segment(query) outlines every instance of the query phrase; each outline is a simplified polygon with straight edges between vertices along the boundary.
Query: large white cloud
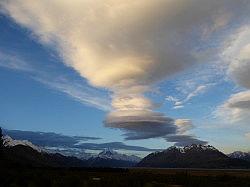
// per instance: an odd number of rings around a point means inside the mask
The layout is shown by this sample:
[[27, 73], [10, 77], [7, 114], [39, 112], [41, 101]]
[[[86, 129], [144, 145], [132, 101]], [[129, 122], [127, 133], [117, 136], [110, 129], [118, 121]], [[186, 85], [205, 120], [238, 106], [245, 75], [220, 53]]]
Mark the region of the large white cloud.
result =
[[216, 112], [216, 115], [228, 123], [234, 124], [237, 123], [247, 124], [249, 123], [250, 109], [250, 90], [248, 91], [246, 91], [240, 92], [236, 94], [231, 95], [230, 97], [223, 105], [219, 106]]
[[250, 27], [249, 25], [239, 29], [234, 35], [231, 40], [231, 41], [225, 48], [223, 52], [223, 58], [229, 63], [228, 74], [240, 85], [248, 89], [250, 89], [250, 41]]
[[[149, 91], [152, 85], [172, 75], [200, 62], [198, 58], [210, 48], [210, 44], [214, 42], [216, 36], [220, 36], [222, 41], [226, 38], [225, 28], [233, 22], [240, 23], [245, 16], [249, 16], [249, 2], [242, 0], [212, 0], [208, 1], [192, 0], [137, 0], [133, 1], [127, 0], [75, 0], [71, 1], [63, 0], [45, 0], [41, 1], [27, 0], [2, 0], [0, 4], [2, 12], [11, 17], [19, 24], [31, 30], [43, 44], [54, 47], [62, 58], [65, 64], [73, 68], [93, 86], [105, 88], [113, 92], [113, 112], [106, 118], [106, 125], [121, 128], [131, 132], [137, 132], [137, 126], [143, 132], [147, 125], [142, 125], [141, 120], [146, 124], [151, 124], [155, 130], [160, 124], [151, 123], [151, 119], [159, 114], [153, 111], [156, 105], [143, 95]], [[174, 124], [167, 122], [169, 117], [163, 117], [164, 134], [172, 133], [172, 131], [166, 132], [169, 126]], [[133, 119], [133, 123], [129, 123], [127, 119]]]
[[216, 114], [218, 116], [225, 121], [234, 124], [249, 124], [250, 108], [250, 50], [250, 25], [239, 28], [236, 33], [232, 37], [230, 41], [226, 46], [222, 54], [222, 58], [228, 63], [228, 75], [240, 86], [246, 89], [246, 91], [241, 91], [235, 94], [232, 94], [229, 99], [217, 109]]
[[245, 135], [246, 139], [250, 140], [250, 132], [247, 132]]

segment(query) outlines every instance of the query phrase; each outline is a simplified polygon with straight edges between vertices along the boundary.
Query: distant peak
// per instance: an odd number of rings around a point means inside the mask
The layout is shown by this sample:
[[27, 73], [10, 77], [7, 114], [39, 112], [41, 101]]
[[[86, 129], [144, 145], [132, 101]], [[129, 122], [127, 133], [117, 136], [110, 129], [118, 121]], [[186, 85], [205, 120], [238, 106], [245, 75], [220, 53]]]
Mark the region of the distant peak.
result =
[[234, 152], [233, 152], [227, 155], [230, 157], [233, 158], [242, 158], [248, 156], [250, 156], [250, 152], [236, 151]]
[[118, 153], [116, 152], [110, 148], [106, 148], [101, 152], [100, 151], [99, 155], [112, 155]]
[[126, 161], [139, 162], [141, 159], [138, 157], [133, 155], [129, 156], [130, 155], [122, 154], [117, 152], [112, 149], [108, 148], [105, 148], [104, 150], [97, 155], [97, 157], [104, 159], [109, 159], [122, 160]]

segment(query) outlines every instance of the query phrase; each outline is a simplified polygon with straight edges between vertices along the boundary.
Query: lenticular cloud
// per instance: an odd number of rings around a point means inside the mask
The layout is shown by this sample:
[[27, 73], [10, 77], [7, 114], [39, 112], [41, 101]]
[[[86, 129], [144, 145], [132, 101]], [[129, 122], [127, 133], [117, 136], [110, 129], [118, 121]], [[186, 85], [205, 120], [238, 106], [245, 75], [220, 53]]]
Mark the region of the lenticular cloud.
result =
[[215, 0], [206, 1], [194, 0], [137, 0], [133, 1], [127, 0], [87, 0], [83, 1], [51, 0], [36, 1], [32, 0], [1, 0], [1, 12], [9, 16], [19, 24], [31, 30], [37, 37], [40, 42], [56, 49], [66, 65], [74, 69], [83, 77], [87, 79], [90, 85], [107, 89], [113, 93], [112, 110], [105, 121], [106, 126], [124, 130], [127, 139], [139, 139], [159, 137], [178, 133], [178, 128], [175, 124], [175, 120], [154, 111], [156, 105], [144, 95], [153, 85], [200, 62], [197, 58], [210, 49], [208, 44], [221, 35], [221, 41], [225, 39], [221, 32], [225, 32], [224, 28], [234, 20], [241, 21], [242, 16], [249, 13], [249, 5], [245, 0], [223, 0], [219, 1]]

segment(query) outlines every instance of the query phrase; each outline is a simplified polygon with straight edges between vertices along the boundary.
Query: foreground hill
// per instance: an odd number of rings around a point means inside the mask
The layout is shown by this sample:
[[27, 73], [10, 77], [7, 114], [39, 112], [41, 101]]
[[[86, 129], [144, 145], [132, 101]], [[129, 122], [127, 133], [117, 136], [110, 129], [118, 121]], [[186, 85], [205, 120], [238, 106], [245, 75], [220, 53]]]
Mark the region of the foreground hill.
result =
[[3, 151], [3, 157], [1, 160], [1, 166], [16, 167], [16, 166], [25, 167], [83, 167], [87, 166], [87, 161], [76, 159], [78, 158], [72, 157], [67, 157], [60, 154], [51, 154], [44, 152], [39, 152], [36, 150], [28, 146], [22, 145], [14, 145], [16, 146], [9, 147], [5, 147]]
[[157, 152], [150, 154], [140, 161], [137, 165], [137, 167], [144, 167], [167, 168], [250, 168], [250, 163], [246, 161], [232, 158], [229, 157], [212, 146], [208, 145], [207, 146], [203, 145], [192, 145], [181, 148], [179, 147], [171, 147], [161, 152]]
[[42, 148], [35, 145], [28, 141], [19, 140], [15, 140], [8, 136], [4, 136], [3, 139], [3, 143], [4, 147], [3, 149], [1, 161], [1, 165], [12, 167], [10, 166], [33, 167], [83, 167], [87, 166], [87, 161], [78, 159], [75, 157], [69, 157], [56, 153], [54, 154], [48, 153], [42, 149]]

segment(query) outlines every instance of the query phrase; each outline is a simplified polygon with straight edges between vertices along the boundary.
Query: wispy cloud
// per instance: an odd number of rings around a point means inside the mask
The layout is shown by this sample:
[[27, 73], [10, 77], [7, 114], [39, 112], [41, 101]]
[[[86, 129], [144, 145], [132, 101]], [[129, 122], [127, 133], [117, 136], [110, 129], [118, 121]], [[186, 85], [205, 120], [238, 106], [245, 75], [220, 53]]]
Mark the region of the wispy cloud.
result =
[[6, 68], [14, 70], [29, 72], [35, 71], [32, 66], [13, 53], [8, 53], [1, 51], [0, 52], [0, 67]]
[[193, 91], [186, 95], [184, 99], [181, 100], [181, 99], [174, 98], [173, 96], [168, 96], [164, 99], [166, 100], [173, 103], [173, 109], [179, 109], [184, 108], [184, 105], [188, 102], [195, 97], [200, 95], [206, 92], [207, 89], [208, 91], [208, 88], [213, 84], [207, 84], [203, 85], [200, 85], [196, 87]]
[[204, 92], [207, 88], [207, 86], [205, 85], [201, 85], [197, 87], [194, 91], [189, 94], [188, 95], [183, 101], [183, 102], [187, 102], [194, 97]]
[[175, 109], [180, 109], [185, 107], [182, 105], [176, 105], [172, 108]]
[[82, 80], [73, 80], [68, 77], [62, 75], [58, 75], [50, 72], [48, 68], [47, 71], [45, 71], [36, 67], [34, 67], [34, 63], [23, 60], [21, 56], [16, 54], [4, 53], [0, 51], [0, 67], [7, 68], [12, 70], [25, 72], [29, 74], [33, 79], [54, 89], [64, 93], [74, 99], [82, 103], [82, 104], [97, 108], [101, 110], [108, 111], [111, 109], [110, 104], [110, 99], [108, 95], [101, 92], [96, 89], [89, 86]]
[[98, 109], [105, 111], [110, 111], [111, 109], [110, 103], [110, 99], [108, 95], [107, 94], [105, 98], [105, 95], [95, 89], [90, 87], [85, 84], [87, 83], [80, 83], [79, 81], [69, 80], [68, 78], [62, 77], [58, 78], [54, 78], [52, 82], [51, 79], [50, 79], [43, 77], [34, 77], [34, 79], [48, 86], [53, 89], [55, 89], [66, 94], [72, 98], [80, 102], [85, 105], [97, 108]]

